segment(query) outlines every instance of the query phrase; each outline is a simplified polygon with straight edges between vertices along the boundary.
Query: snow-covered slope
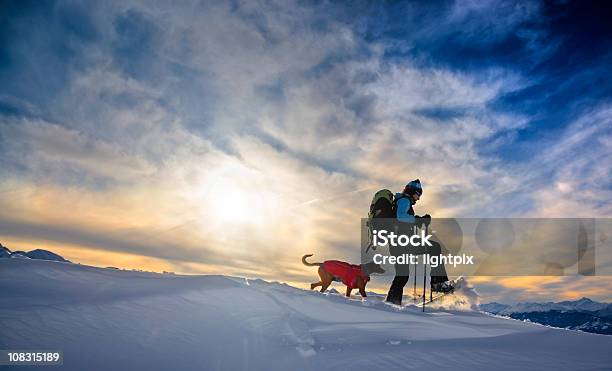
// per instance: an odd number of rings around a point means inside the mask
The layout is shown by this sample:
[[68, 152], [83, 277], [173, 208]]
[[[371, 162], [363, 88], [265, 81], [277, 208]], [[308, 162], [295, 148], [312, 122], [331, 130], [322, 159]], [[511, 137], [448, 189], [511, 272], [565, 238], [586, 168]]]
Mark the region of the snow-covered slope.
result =
[[64, 351], [64, 369], [78, 370], [328, 370], [467, 369], [471, 370], [510, 369], [556, 370], [607, 369], [611, 363], [612, 337], [556, 329], [487, 315], [477, 312], [452, 312], [439, 310], [422, 313], [418, 308], [389, 306], [374, 298], [364, 301], [302, 290], [281, 284], [218, 276], [180, 276], [97, 268], [72, 264], [37, 260], [3, 259], [0, 263], [0, 349], [60, 349]]

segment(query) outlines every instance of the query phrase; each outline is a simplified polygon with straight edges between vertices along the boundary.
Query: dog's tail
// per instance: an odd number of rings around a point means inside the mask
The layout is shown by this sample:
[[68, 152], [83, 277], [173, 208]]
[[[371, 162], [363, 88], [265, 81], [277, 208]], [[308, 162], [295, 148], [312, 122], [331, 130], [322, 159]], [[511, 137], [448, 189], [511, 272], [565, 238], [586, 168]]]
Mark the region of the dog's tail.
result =
[[320, 266], [324, 263], [311, 263], [307, 262], [306, 258], [313, 256], [313, 254], [307, 254], [302, 257], [302, 263], [307, 266]]

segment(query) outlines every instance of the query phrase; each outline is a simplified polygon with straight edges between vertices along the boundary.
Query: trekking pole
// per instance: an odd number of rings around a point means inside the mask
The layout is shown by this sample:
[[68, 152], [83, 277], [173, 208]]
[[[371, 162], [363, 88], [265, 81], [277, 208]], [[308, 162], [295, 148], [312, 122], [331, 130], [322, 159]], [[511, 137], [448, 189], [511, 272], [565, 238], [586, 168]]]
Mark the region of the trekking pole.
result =
[[[423, 286], [423, 298], [422, 311], [425, 312], [426, 289], [426, 279], [427, 267], [426, 254], [424, 256], [424, 263]], [[426, 227], [426, 235], [427, 233], [427, 225]], [[426, 253], [427, 253], [427, 247], [426, 249]], [[422, 224], [421, 227], [422, 229]]]
[[[413, 299], [416, 304], [417, 298], [417, 269], [418, 263], [415, 263], [414, 266], [414, 280]], [[416, 232], [416, 227], [413, 227], [413, 234], [417, 233]]]
[[417, 299], [417, 287], [416, 289], [417, 283], [417, 263], [415, 263], [414, 266], [414, 282], [413, 297], [415, 303]]
[[[433, 291], [430, 287], [430, 303], [433, 299]], [[426, 236], [429, 235], [428, 230], [428, 224], [426, 224], [425, 230], [425, 234]], [[431, 271], [430, 273], [430, 284], [431, 286], [432, 276]]]

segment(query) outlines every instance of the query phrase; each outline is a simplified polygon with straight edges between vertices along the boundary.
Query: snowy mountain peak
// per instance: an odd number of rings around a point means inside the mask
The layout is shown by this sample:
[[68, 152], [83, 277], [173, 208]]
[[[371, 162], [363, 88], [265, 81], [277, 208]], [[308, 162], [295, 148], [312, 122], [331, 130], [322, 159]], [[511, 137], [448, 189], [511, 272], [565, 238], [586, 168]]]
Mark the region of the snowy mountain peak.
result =
[[482, 304], [479, 306], [480, 310], [487, 312], [496, 314], [500, 312], [505, 309], [509, 308], [511, 306], [510, 305], [498, 303], [496, 302], [490, 302], [492, 303]]
[[63, 262], [70, 262], [70, 261], [57, 254], [47, 250], [41, 249], [37, 249], [27, 252], [19, 250], [11, 252], [8, 248], [3, 246], [0, 242], [0, 258], [33, 259], [54, 261]]
[[47, 260], [63, 262], [70, 262], [58, 254], [57, 254], [47, 250], [41, 249], [37, 249], [30, 251], [26, 254], [29, 258], [34, 259]]
[[0, 258], [6, 258], [10, 257], [11, 253], [11, 251], [0, 243]]

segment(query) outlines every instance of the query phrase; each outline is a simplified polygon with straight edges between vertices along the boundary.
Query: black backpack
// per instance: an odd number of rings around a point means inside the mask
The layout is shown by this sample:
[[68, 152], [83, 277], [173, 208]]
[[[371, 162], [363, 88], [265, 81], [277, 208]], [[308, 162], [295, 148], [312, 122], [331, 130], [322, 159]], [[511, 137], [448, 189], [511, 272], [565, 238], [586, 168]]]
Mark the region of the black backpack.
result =
[[368, 216], [369, 222], [373, 219], [380, 218], [395, 218], [395, 205], [393, 193], [387, 189], [382, 189], [375, 193], [370, 206], [370, 210]]
[[377, 229], [377, 224], [375, 219], [386, 218], [396, 218], [396, 201], [392, 192], [387, 189], [383, 189], [376, 192], [371, 203], [367, 221], [369, 245], [366, 250], [366, 253], [371, 248], [375, 249], [372, 243], [373, 230]]

